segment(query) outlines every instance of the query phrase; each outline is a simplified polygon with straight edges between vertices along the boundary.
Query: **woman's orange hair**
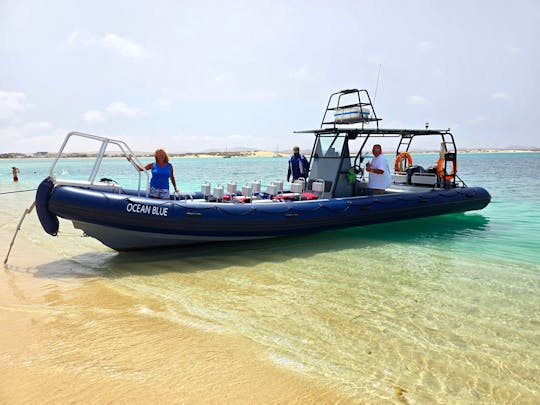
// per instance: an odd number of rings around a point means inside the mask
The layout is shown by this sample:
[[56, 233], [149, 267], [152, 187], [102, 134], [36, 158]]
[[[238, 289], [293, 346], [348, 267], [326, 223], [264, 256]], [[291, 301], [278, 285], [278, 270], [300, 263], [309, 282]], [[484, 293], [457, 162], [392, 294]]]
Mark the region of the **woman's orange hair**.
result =
[[154, 154], [154, 157], [157, 161], [157, 156], [159, 152], [163, 152], [165, 156], [165, 163], [168, 163], [169, 161], [169, 156], [166, 151], [165, 149], [159, 148], [158, 150], [157, 148]]

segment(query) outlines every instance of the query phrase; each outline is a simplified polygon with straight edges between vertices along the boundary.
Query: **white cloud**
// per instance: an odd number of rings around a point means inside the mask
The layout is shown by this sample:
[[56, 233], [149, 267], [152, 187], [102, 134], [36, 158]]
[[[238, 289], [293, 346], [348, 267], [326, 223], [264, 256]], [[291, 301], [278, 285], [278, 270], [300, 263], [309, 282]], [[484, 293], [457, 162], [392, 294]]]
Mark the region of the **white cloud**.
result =
[[508, 97], [506, 93], [500, 91], [498, 92], [494, 92], [496, 93], [492, 94], [490, 98], [493, 100], [506, 100]]
[[82, 30], [78, 30], [80, 31], [75, 31], [70, 34], [68, 38], [68, 43], [71, 45], [78, 46], [76, 45], [90, 46], [95, 45], [97, 41], [95, 37], [93, 37], [89, 32]]
[[27, 135], [39, 135], [50, 131], [55, 128], [52, 123], [44, 121], [37, 122], [28, 122], [21, 124], [8, 125], [8, 126], [0, 128], [0, 135], [8, 135], [13, 138], [23, 137]]
[[249, 134], [245, 135], [246, 134], [231, 134], [226, 137], [226, 139], [233, 141], [240, 141], [242, 142], [237, 142], [241, 144], [246, 145], [248, 141], [250, 141], [254, 139], [253, 135]]
[[487, 121], [487, 118], [484, 116], [477, 116], [473, 118], [469, 120], [468, 119], [468, 123], [472, 125], [479, 125]]
[[170, 111], [173, 103], [171, 99], [165, 97], [161, 97], [157, 99], [156, 98], [155, 103], [156, 107], [158, 110], [167, 112]]
[[87, 46], [85, 47], [99, 46], [111, 50], [116, 53], [129, 58], [138, 59], [142, 59], [149, 56], [149, 52], [141, 45], [128, 38], [112, 33], [108, 33], [101, 37], [93, 35], [86, 31], [73, 31], [69, 36], [68, 43], [73, 46]]
[[[43, 151], [56, 152], [61, 142], [64, 138], [67, 132], [65, 129], [56, 129], [45, 134], [33, 135], [23, 135], [12, 143], [0, 146], [0, 153], [9, 152], [32, 153], [38, 151]], [[0, 129], [0, 136], [3, 136], [4, 130]]]
[[28, 122], [23, 124], [22, 126], [22, 130], [26, 133], [31, 132], [35, 132], [48, 131], [52, 129], [53, 129], [53, 124], [49, 122], [45, 121], [41, 121], [37, 122]]
[[105, 110], [112, 115], [132, 117], [140, 115], [144, 115], [142, 111], [138, 109], [128, 107], [125, 103], [121, 101], [117, 101], [110, 104]]
[[106, 122], [106, 118], [105, 113], [99, 110], [90, 110], [86, 112], [84, 112], [82, 117], [84, 121], [91, 123], [102, 123]]
[[215, 76], [214, 77], [212, 80], [213, 84], [218, 85], [224, 82], [225, 78], [226, 77], [222, 74], [219, 74]]
[[9, 144], [7, 143], [0, 144], [0, 152], [29, 152], [39, 150], [48, 150], [52, 145], [56, 146], [60, 137], [65, 131], [54, 127], [53, 123], [43, 121], [37, 122], [27, 122], [23, 124], [14, 124], [3, 127], [0, 127], [0, 138], [4, 139], [9, 138], [10, 140]]
[[289, 72], [289, 76], [288, 74], [289, 79], [302, 81], [304, 80], [308, 80], [313, 79], [314, 75], [311, 71], [311, 69], [307, 66], [299, 66], [301, 67], [297, 67]]
[[276, 94], [273, 90], [267, 89], [252, 89], [249, 93], [249, 95], [252, 99], [257, 100], [271, 100], [276, 98]]
[[140, 109], [130, 107], [122, 101], [117, 101], [110, 104], [103, 110], [99, 110], [95, 109], [87, 111], [82, 115], [83, 120], [87, 122], [97, 124], [106, 122], [115, 117], [133, 117], [142, 116], [146, 115], [146, 112]]
[[32, 107], [31, 103], [28, 102], [26, 94], [21, 92], [14, 92], [4, 91], [0, 90], [0, 120], [12, 118], [16, 116], [19, 113], [26, 111]]
[[432, 71], [432, 75], [436, 77], [440, 77], [444, 76], [444, 74], [441, 69], [437, 68], [436, 68]]
[[421, 52], [428, 52], [432, 50], [433, 49], [433, 45], [431, 42], [427, 41], [422, 41], [417, 44], [417, 50]]
[[426, 98], [422, 96], [415, 95], [408, 97], [407, 104], [410, 105], [425, 105], [430, 104], [430, 101]]
[[142, 46], [127, 38], [122, 37], [118, 35], [107, 33], [104, 37], [100, 38], [99, 42], [103, 47], [111, 49], [124, 56], [136, 59], [140, 59], [145, 58], [149, 56], [149, 52]]

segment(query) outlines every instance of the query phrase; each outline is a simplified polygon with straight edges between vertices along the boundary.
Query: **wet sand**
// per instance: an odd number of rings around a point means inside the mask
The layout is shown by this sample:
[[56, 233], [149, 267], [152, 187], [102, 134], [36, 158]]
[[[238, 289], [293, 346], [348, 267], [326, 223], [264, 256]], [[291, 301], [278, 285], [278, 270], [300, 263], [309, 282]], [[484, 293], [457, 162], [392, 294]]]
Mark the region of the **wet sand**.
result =
[[[0, 403], [149, 403], [153, 401], [161, 403], [337, 403], [347, 399], [328, 387], [294, 372], [280, 368], [268, 360], [260, 347], [243, 337], [202, 331], [146, 314], [159, 309], [160, 302], [141, 302], [135, 297], [120, 294], [108, 286], [109, 280], [94, 276], [85, 278], [62, 278], [46, 264], [63, 257], [45, 246], [32, 245], [23, 226], [7, 265], [0, 270]], [[0, 229], [0, 251], [3, 261], [12, 236], [11, 226]]]

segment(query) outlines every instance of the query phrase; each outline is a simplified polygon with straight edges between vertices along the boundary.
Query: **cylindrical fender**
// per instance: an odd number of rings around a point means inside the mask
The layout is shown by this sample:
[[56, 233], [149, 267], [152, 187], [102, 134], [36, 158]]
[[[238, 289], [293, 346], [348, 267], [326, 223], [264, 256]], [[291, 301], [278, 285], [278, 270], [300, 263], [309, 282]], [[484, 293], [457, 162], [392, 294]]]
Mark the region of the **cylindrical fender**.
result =
[[38, 217], [43, 228], [47, 233], [53, 236], [57, 235], [59, 228], [59, 221], [56, 215], [49, 211], [48, 204], [51, 194], [54, 188], [54, 184], [49, 176], [42, 181], [38, 187], [35, 200]]

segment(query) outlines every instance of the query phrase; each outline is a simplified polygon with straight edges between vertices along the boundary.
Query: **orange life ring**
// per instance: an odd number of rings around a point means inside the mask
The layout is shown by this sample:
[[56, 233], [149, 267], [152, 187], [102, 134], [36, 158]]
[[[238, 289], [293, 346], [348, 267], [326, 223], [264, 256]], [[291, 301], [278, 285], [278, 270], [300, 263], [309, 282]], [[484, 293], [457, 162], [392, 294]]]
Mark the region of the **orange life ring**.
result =
[[[394, 168], [396, 172], [404, 172], [407, 168], [411, 166], [413, 161], [411, 155], [407, 152], [402, 152], [397, 155], [395, 162]], [[406, 167], [404, 163], [406, 159], [408, 164]]]
[[452, 163], [452, 169], [450, 173], [445, 175], [444, 166], [445, 159], [441, 157], [438, 161], [437, 166], [437, 171], [438, 175], [442, 178], [445, 178], [445, 180], [450, 181], [455, 177], [455, 175], [457, 168], [457, 162], [451, 161]]

